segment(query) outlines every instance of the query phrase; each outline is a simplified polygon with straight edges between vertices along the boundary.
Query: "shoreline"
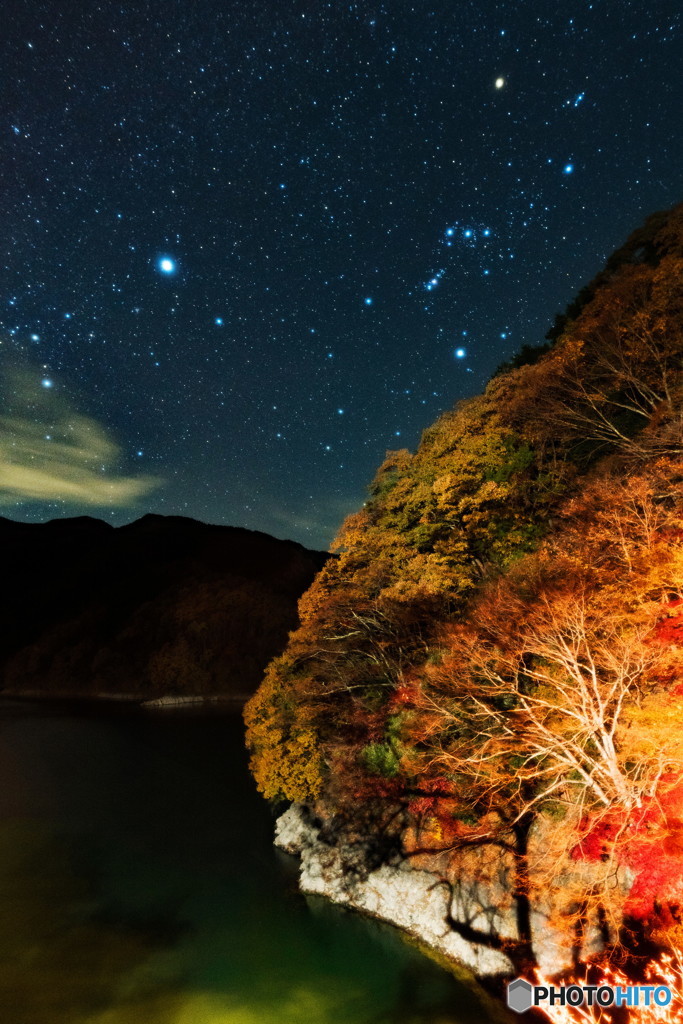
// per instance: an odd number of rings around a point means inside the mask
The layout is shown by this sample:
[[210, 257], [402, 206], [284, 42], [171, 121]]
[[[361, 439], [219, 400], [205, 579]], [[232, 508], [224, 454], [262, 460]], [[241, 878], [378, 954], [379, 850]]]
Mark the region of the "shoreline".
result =
[[[478, 982], [495, 986], [518, 975], [518, 970], [506, 951], [506, 940], [514, 940], [517, 934], [516, 908], [512, 896], [514, 881], [511, 865], [498, 861], [492, 873], [474, 851], [467, 851], [459, 865], [451, 867], [457, 883], [444, 885], [443, 863], [416, 867], [399, 855], [379, 862], [366, 842], [327, 830], [321, 818], [304, 805], [292, 804], [276, 819], [274, 845], [299, 859], [299, 889], [305, 894], [322, 896], [338, 904], [393, 925], [438, 957], [473, 975]], [[539, 893], [530, 906], [531, 942], [540, 972], [547, 977], [558, 976], [573, 968], [576, 949], [568, 942], [566, 933], [552, 919], [552, 896]], [[585, 961], [604, 947], [597, 922], [590, 922], [582, 938], [581, 955]], [[545, 849], [547, 836], [540, 832], [532, 836], [535, 852]]]
[[250, 695], [229, 696], [219, 695], [200, 697], [181, 695], [164, 695], [157, 697], [142, 696], [138, 694], [119, 694], [99, 693], [95, 694], [69, 693], [52, 693], [44, 691], [15, 691], [1, 690], [0, 695], [0, 702], [28, 705], [50, 704], [68, 706], [92, 706], [122, 709], [139, 709], [147, 711], [183, 709], [196, 710], [212, 708], [222, 710], [241, 711]]

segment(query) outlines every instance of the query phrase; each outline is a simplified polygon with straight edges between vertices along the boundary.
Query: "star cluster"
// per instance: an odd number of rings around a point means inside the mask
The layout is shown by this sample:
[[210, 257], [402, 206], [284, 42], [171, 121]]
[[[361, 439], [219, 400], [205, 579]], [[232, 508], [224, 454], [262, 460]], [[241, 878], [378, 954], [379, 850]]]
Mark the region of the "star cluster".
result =
[[[366, 484], [387, 448], [412, 447], [440, 411], [480, 389], [496, 367], [525, 343], [539, 344], [555, 316], [646, 214], [681, 201], [683, 190], [680, 96], [682, 14], [677, 2], [478, 2], [419, 4], [192, 0], [133, 5], [52, 0], [7, 0], [0, 49], [6, 80], [0, 163], [5, 183], [0, 268], [0, 370], [10, 391], [19, 378], [24, 418], [49, 435], [49, 402], [61, 402], [60, 422], [92, 423], [104, 480], [117, 471], [125, 482], [108, 508], [105, 487], [99, 513], [122, 523], [150, 510], [257, 528], [317, 546], [326, 546], [345, 514], [361, 504]], [[4, 514], [28, 520], [85, 511], [53, 488], [50, 497], [4, 492]], [[136, 472], [155, 482], [148, 490], [132, 485]], [[117, 451], [117, 470], [99, 452]]]

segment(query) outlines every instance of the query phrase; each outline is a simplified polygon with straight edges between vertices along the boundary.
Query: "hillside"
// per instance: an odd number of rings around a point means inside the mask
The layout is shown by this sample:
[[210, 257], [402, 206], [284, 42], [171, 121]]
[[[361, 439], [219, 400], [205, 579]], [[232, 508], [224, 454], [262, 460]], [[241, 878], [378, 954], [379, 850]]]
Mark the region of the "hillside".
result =
[[518, 971], [538, 962], [549, 943], [562, 950], [554, 964], [679, 942], [683, 892], [683, 563], [683, 206], [649, 217], [555, 324], [549, 346], [532, 348], [493, 377], [482, 395], [461, 403], [425, 431], [417, 451], [390, 452], [374, 479], [366, 505], [346, 521], [336, 541], [339, 559], [329, 562], [300, 602], [301, 625], [245, 710], [253, 773], [264, 797], [306, 805], [325, 842], [363, 849], [364, 863], [346, 866], [356, 880], [383, 864], [428, 868], [446, 893], [442, 925], [474, 945], [500, 951]]
[[269, 660], [284, 647], [288, 632], [297, 625], [296, 602], [328, 556], [267, 535], [238, 528], [206, 525], [187, 518], [150, 515], [118, 529], [90, 517], [54, 520], [43, 524], [26, 524], [0, 518], [0, 542], [3, 553], [3, 583], [0, 606], [3, 628], [0, 638], [0, 676], [4, 693], [40, 693], [57, 696], [127, 695], [144, 698], [172, 695], [224, 696], [243, 699], [255, 690]]

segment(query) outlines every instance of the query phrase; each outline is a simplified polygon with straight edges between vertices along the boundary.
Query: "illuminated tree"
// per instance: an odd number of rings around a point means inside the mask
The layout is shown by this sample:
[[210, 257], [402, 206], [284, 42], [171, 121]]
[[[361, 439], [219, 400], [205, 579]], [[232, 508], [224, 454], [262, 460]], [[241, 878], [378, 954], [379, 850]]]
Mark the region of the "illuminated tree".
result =
[[[592, 913], [614, 938], [621, 919], [639, 915], [653, 934], [671, 923], [677, 890], [673, 865], [683, 861], [674, 836], [683, 835], [683, 795], [677, 799], [683, 770], [683, 652], [677, 602], [683, 601], [683, 208], [651, 219], [616, 255], [557, 326], [551, 349], [528, 354], [491, 380], [483, 395], [461, 403], [426, 430], [416, 452], [390, 452], [374, 479], [364, 508], [347, 519], [336, 542], [336, 555], [300, 602], [301, 625], [246, 711], [253, 770], [265, 794], [314, 803], [322, 817], [354, 821], [369, 833], [400, 827], [406, 856], [438, 873], [452, 893], [465, 873], [498, 859], [508, 865], [517, 915], [517, 937], [488, 935], [450, 913], [446, 923], [472, 940], [506, 949], [518, 964], [531, 958], [530, 904], [541, 892], [564, 886], [566, 927], [579, 933]], [[656, 906], [647, 877], [660, 877], [669, 919]], [[544, 860], [538, 853], [539, 835], [555, 853]]]

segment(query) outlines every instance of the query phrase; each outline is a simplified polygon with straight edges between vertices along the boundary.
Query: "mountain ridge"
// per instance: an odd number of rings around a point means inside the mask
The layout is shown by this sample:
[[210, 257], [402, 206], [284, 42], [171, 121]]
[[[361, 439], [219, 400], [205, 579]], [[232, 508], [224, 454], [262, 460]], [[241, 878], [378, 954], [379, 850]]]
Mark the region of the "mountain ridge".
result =
[[0, 640], [0, 664], [4, 692], [78, 696], [123, 693], [149, 699], [168, 695], [227, 696], [243, 699], [256, 687], [265, 663], [284, 645], [288, 631], [296, 626], [296, 600], [329, 556], [256, 531], [201, 523], [193, 519], [149, 514], [119, 528], [88, 515], [29, 524], [0, 517], [5, 583], [0, 604], [5, 629]]

